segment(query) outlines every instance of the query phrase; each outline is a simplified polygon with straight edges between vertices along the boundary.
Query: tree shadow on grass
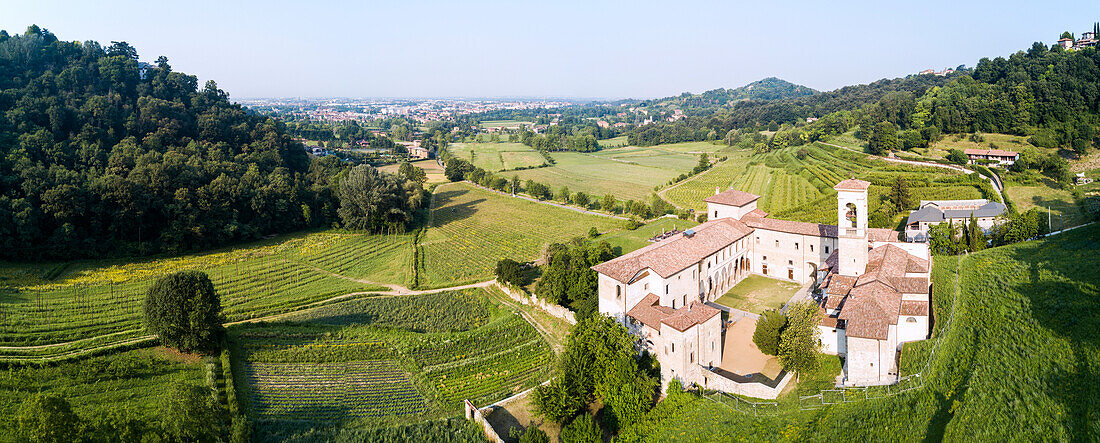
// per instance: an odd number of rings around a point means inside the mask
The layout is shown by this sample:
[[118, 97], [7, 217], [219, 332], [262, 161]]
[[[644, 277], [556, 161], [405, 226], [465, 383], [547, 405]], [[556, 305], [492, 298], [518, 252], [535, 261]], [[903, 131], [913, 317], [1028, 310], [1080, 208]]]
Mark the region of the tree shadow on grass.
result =
[[1016, 248], [1012, 258], [1029, 265], [1028, 280], [1014, 289], [1029, 297], [1031, 316], [1056, 336], [1069, 342], [1074, 365], [1061, 371], [1049, 373], [1045, 385], [1052, 387], [1048, 394], [1064, 405], [1069, 414], [1065, 423], [1072, 439], [1080, 441], [1100, 441], [1100, 412], [1093, 406], [1100, 397], [1100, 374], [1095, 366], [1095, 360], [1100, 357], [1100, 291], [1097, 284], [1098, 267], [1100, 263], [1100, 243], [1096, 229], [1088, 228], [1068, 233], [1037, 248]]
[[477, 212], [477, 205], [486, 201], [485, 197], [463, 202], [454, 201], [460, 196], [465, 194], [470, 191], [463, 189], [453, 190], [437, 191], [434, 196], [434, 208], [432, 216], [432, 227], [439, 227], [444, 226], [450, 223], [473, 217]]

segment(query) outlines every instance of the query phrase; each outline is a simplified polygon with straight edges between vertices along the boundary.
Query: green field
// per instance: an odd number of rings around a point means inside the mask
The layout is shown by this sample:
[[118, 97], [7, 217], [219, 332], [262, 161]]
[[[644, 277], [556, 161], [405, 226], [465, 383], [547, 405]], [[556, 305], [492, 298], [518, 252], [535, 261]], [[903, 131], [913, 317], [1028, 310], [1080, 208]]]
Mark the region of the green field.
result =
[[510, 258], [523, 261], [538, 259], [544, 247], [556, 242], [564, 242], [574, 237], [586, 235], [590, 228], [595, 227], [603, 232], [620, 226], [621, 221], [605, 217], [591, 215], [502, 195], [463, 183], [456, 183], [438, 187], [433, 196], [431, 215], [431, 225], [420, 238], [418, 246], [423, 258], [420, 284], [425, 287], [444, 287], [491, 279], [493, 269], [500, 258]]
[[197, 359], [182, 359], [160, 348], [129, 351], [50, 366], [26, 366], [9, 368], [0, 372], [0, 441], [15, 441], [16, 415], [21, 404], [38, 392], [58, 394], [66, 398], [77, 415], [86, 421], [113, 411], [127, 411], [135, 417], [147, 422], [155, 418], [162, 398], [172, 386], [182, 382], [201, 386], [204, 382], [202, 364]]
[[800, 287], [798, 283], [793, 283], [756, 275], [750, 275], [733, 287], [715, 302], [722, 305], [754, 313], [760, 314], [769, 309], [780, 309], [795, 293]]
[[246, 409], [257, 425], [259, 440], [282, 439], [304, 428], [337, 424], [343, 427], [390, 425], [460, 415], [464, 398], [484, 406], [541, 383], [548, 375], [554, 355], [545, 338], [518, 314], [495, 302], [494, 289], [473, 289], [425, 295], [367, 298], [343, 302], [294, 314], [283, 323], [234, 328], [232, 335], [239, 366], [237, 384], [248, 399]]
[[[852, 176], [870, 181], [869, 211], [876, 212], [895, 177], [904, 177], [909, 183], [913, 200], [982, 198], [982, 187], [989, 184], [964, 175], [932, 167], [915, 167], [890, 163], [848, 150], [815, 144], [754, 155], [743, 151], [731, 154], [730, 159], [663, 192], [665, 199], [681, 207], [705, 210], [704, 198], [713, 195], [716, 187], [722, 190], [733, 188], [761, 196], [757, 206], [777, 218], [810, 222], [835, 223], [835, 192], [832, 188], [836, 183]], [[997, 197], [989, 188], [992, 197]]]
[[704, 142], [689, 142], [641, 148], [629, 146], [598, 151], [593, 153], [559, 152], [550, 153], [555, 162], [554, 166], [515, 172], [523, 180], [534, 180], [548, 185], [555, 190], [565, 185], [573, 192], [581, 191], [595, 196], [600, 196], [611, 193], [621, 200], [630, 199], [640, 200], [652, 193], [655, 187], [662, 186], [681, 174], [688, 172], [698, 164], [700, 152], [709, 152], [712, 158], [723, 154], [718, 152], [727, 147]]
[[534, 124], [528, 121], [510, 120], [489, 120], [480, 122], [480, 128], [495, 128], [514, 129], [518, 129], [524, 125], [529, 126]]
[[[1100, 416], [1093, 404], [1100, 395], [1095, 369], [1100, 361], [1100, 273], [1082, 271], [1100, 266], [1100, 226], [1088, 226], [1043, 240], [990, 249], [964, 257], [936, 257], [933, 270], [935, 338], [905, 346], [901, 360], [902, 373], [922, 372], [923, 385], [913, 390], [879, 399], [858, 400], [812, 410], [799, 409], [798, 393], [782, 396], [774, 413], [757, 416], [699, 396], [657, 406], [643, 422], [624, 431], [622, 441], [730, 441], [742, 438], [777, 441], [881, 440], [886, 441], [1093, 441], [1100, 439]], [[867, 392], [872, 397], [886, 393], [878, 388]], [[801, 396], [813, 391], [800, 385]], [[956, 262], [959, 270], [956, 290]]]
[[606, 241], [615, 249], [624, 254], [651, 244], [649, 239], [659, 234], [676, 229], [681, 231], [699, 225], [694, 221], [663, 217], [641, 226], [634, 230], [624, 230], [611, 232], [598, 237], [597, 241]]
[[[409, 162], [412, 164], [424, 170], [426, 174], [426, 184], [443, 183], [448, 181], [444, 174], [444, 170], [435, 159], [425, 159]], [[397, 173], [400, 166], [399, 162], [380, 167], [379, 170], [393, 174]]]
[[1042, 223], [1049, 222], [1054, 232], [1066, 227], [1077, 226], [1088, 221], [1086, 215], [1081, 212], [1081, 208], [1076, 202], [1070, 190], [1056, 188], [1054, 183], [1045, 178], [1036, 184], [1026, 186], [1006, 181], [1006, 192], [1010, 200], [1016, 205], [1017, 211], [1021, 212], [1036, 208], [1045, 213], [1049, 211], [1051, 217], [1043, 217]]
[[[45, 359], [75, 355], [90, 349], [124, 344], [144, 335], [141, 325], [141, 307], [147, 289], [157, 277], [181, 270], [203, 270], [210, 276], [222, 299], [223, 312], [229, 322], [261, 317], [289, 311], [349, 292], [383, 290], [377, 283], [405, 284], [412, 280], [412, 235], [369, 235], [331, 231], [285, 237], [227, 250], [168, 258], [131, 261], [83, 261], [49, 264], [0, 264], [3, 301], [0, 308], [0, 347], [0, 360]], [[51, 345], [39, 348], [29, 346]]]
[[543, 165], [546, 161], [538, 151], [520, 143], [453, 143], [446, 149], [457, 157], [470, 161], [476, 167], [492, 172]]

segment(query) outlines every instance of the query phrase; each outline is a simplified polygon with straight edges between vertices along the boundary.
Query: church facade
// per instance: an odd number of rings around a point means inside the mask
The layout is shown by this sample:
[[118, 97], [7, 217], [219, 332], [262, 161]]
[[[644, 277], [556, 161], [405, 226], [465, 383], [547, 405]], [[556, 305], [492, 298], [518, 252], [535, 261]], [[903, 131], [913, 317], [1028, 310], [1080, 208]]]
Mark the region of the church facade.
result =
[[725, 328], [719, 306], [712, 303], [740, 281], [752, 274], [818, 287], [815, 298], [824, 316], [820, 325], [823, 351], [844, 357], [844, 383], [851, 385], [889, 384], [897, 379], [897, 355], [903, 343], [927, 338], [930, 330], [930, 256], [926, 244], [900, 242], [897, 231], [867, 228], [867, 182], [850, 178], [837, 184], [837, 226], [775, 219], [756, 207], [758, 196], [736, 190], [721, 191], [706, 199], [708, 221], [678, 235], [592, 267], [598, 274], [599, 312], [616, 318], [638, 336], [640, 345], [658, 358], [665, 381], [676, 377], [686, 384], [704, 384], [702, 368], [712, 368], [731, 356], [723, 356]]

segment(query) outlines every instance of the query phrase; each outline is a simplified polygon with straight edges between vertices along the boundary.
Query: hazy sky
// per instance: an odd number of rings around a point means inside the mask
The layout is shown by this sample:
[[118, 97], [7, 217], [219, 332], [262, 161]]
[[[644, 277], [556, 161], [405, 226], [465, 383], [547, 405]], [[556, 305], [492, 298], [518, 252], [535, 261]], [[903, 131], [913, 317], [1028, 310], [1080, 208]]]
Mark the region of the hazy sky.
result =
[[769, 1], [735, 2], [562, 1], [544, 2], [494, 1], [267, 1], [98, 1], [0, 0], [0, 29], [21, 33], [32, 22], [48, 29], [64, 40], [127, 41], [136, 47], [143, 61], [166, 55], [174, 69], [215, 81], [234, 97], [338, 96], [353, 97], [474, 97], [537, 96], [600, 98], [646, 98], [738, 86], [770, 75], [821, 90], [901, 76], [927, 68], [975, 64], [980, 57], [1006, 55], [1040, 41], [1052, 44], [1064, 29], [1080, 34], [1100, 19], [1099, 1], [909, 1], [905, 2]]

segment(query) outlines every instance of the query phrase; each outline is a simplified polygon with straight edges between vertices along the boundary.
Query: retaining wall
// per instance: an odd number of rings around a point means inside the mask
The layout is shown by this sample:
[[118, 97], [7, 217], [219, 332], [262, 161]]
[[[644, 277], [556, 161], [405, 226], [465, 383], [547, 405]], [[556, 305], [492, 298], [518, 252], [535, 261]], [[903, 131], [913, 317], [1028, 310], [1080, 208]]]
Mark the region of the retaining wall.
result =
[[494, 443], [504, 443], [504, 441], [487, 421], [481, 411], [472, 403], [468, 400], [464, 400], [464, 410], [466, 419], [479, 423], [489, 442]]
[[515, 301], [522, 304], [535, 306], [551, 315], [564, 320], [571, 324], [576, 324], [575, 314], [567, 308], [541, 300], [533, 294], [527, 294], [524, 292], [512, 289], [505, 285], [495, 282], [497, 287]]

